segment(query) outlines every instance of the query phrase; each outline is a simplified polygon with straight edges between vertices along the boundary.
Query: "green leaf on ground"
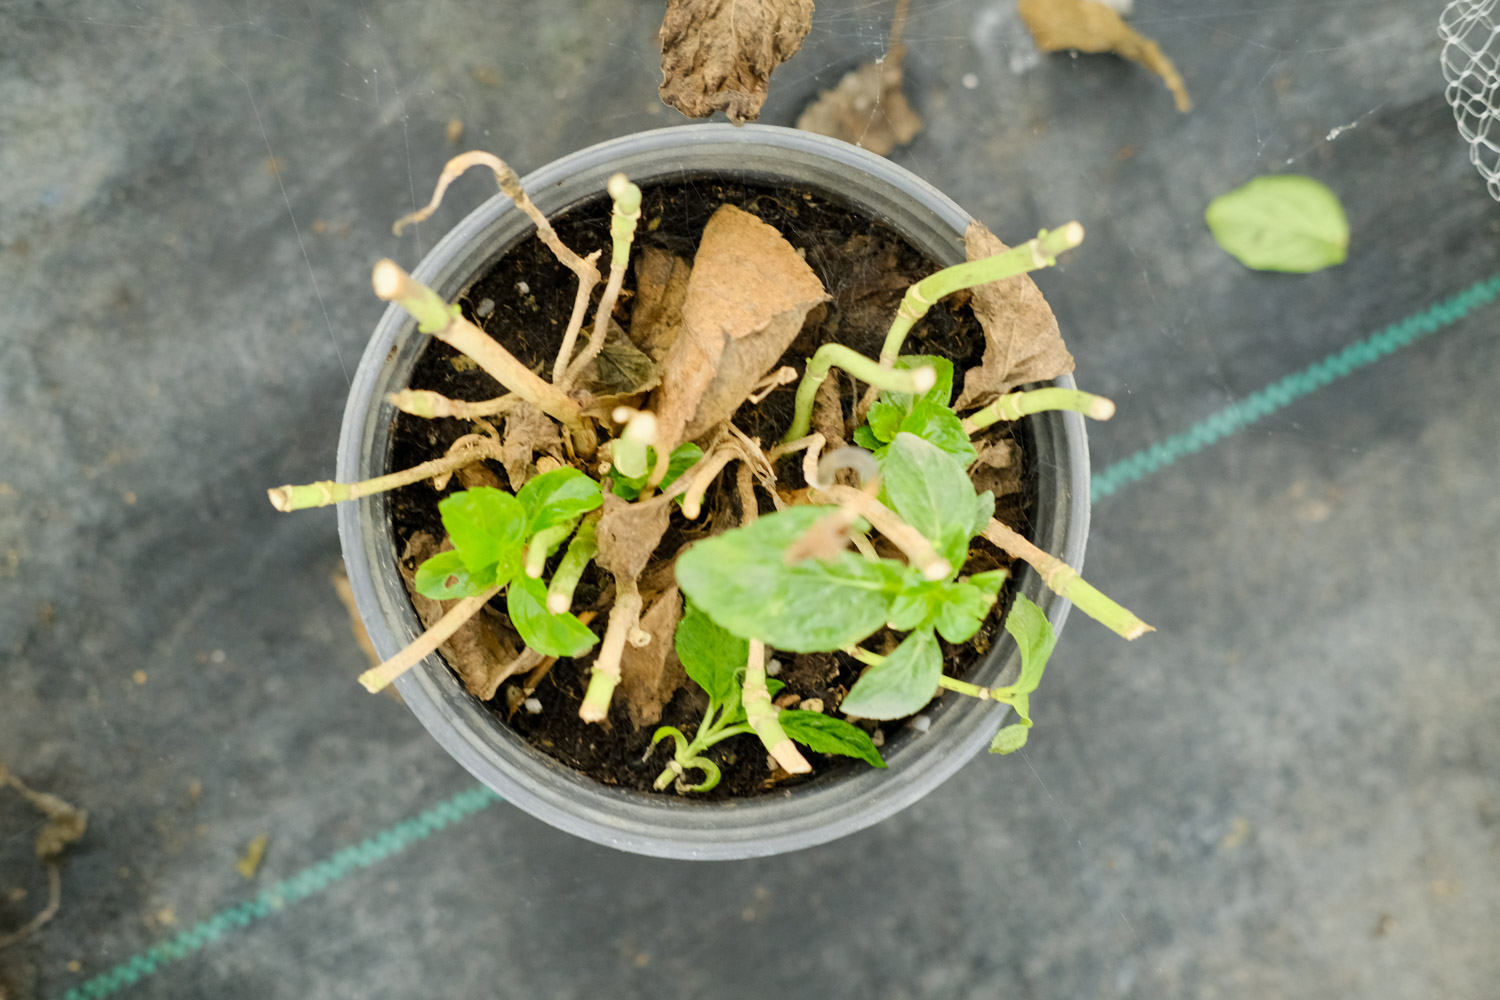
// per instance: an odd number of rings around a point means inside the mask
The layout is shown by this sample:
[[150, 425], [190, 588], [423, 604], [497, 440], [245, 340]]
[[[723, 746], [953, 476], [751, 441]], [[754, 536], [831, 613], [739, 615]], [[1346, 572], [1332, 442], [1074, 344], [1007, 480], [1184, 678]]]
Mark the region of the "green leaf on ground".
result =
[[1013, 724], [1001, 728], [991, 742], [988, 752], [999, 754], [1008, 754], [1020, 749], [1026, 745], [1029, 732], [1029, 726], [1025, 724]]
[[1261, 176], [1211, 201], [1205, 213], [1206, 221], [1220, 247], [1251, 269], [1299, 273], [1314, 272], [1343, 262], [1347, 256], [1350, 229], [1340, 200], [1327, 186], [1312, 178], [1296, 175]]

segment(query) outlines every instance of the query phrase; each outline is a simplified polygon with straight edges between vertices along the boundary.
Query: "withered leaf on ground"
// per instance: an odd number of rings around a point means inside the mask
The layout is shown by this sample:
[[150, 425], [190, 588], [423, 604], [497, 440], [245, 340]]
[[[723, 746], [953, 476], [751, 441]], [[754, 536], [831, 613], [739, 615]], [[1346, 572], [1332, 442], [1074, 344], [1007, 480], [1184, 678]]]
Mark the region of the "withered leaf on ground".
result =
[[651, 635], [651, 643], [641, 648], [627, 643], [621, 658], [621, 688], [632, 724], [638, 729], [659, 722], [664, 707], [686, 680], [686, 674], [675, 654], [674, 641], [682, 605], [678, 589], [674, 586], [658, 597], [641, 618], [638, 626]]
[[564, 455], [561, 437], [556, 424], [539, 409], [528, 402], [523, 401], [514, 406], [507, 414], [501, 451], [501, 460], [513, 491], [519, 491], [534, 472], [533, 455], [540, 453], [562, 460]]
[[603, 495], [602, 513], [596, 528], [596, 540], [599, 551], [596, 560], [599, 566], [618, 578], [637, 581], [668, 528], [673, 500], [663, 494], [639, 503], [630, 503], [610, 493]]
[[608, 327], [606, 340], [599, 354], [582, 369], [575, 396], [587, 412], [608, 415], [615, 406], [633, 399], [655, 388], [661, 381], [660, 367], [652, 357], [635, 345], [618, 324], [611, 319]]
[[[1036, 284], [1027, 273], [972, 288], [971, 306], [985, 333], [986, 343], [980, 366], [965, 373], [963, 389], [954, 409], [962, 410], [982, 406], [1018, 385], [1051, 379], [1074, 370], [1074, 360], [1064, 345], [1056, 318]], [[971, 219], [965, 239], [968, 260], [982, 259], [1009, 249], [980, 222]]]
[[659, 34], [663, 79], [658, 92], [663, 101], [689, 117], [702, 118], [722, 109], [735, 125], [757, 118], [766, 97], [770, 73], [798, 50], [811, 25], [813, 0], [670, 0]]
[[659, 247], [648, 246], [641, 249], [635, 260], [636, 280], [636, 293], [630, 321], [630, 339], [640, 348], [657, 361], [663, 360], [680, 333], [682, 325], [682, 309], [686, 296], [690, 266], [685, 260]]
[[798, 129], [833, 137], [865, 148], [879, 155], [885, 155], [895, 148], [911, 142], [923, 129], [923, 121], [907, 101], [902, 88], [904, 47], [892, 46], [883, 59], [867, 63], [846, 74], [834, 88], [823, 92], [805, 108], [795, 124]]
[[[500, 684], [517, 670], [525, 668], [519, 657], [520, 651], [501, 615], [486, 606], [467, 622], [446, 642], [439, 647], [439, 651], [470, 693], [485, 701], [492, 699]], [[397, 565], [423, 627], [429, 628], [458, 601], [438, 601], [418, 593], [414, 586], [416, 568], [427, 559], [452, 545], [445, 540], [441, 546], [432, 535], [419, 531], [411, 536]]]
[[977, 492], [989, 490], [998, 498], [1019, 494], [1022, 490], [1022, 476], [1020, 463], [1016, 461], [1016, 447], [1009, 437], [986, 442], [976, 442], [978, 453], [976, 460], [970, 465], [970, 476]]
[[1091, 53], [1111, 52], [1142, 65], [1161, 77], [1173, 95], [1178, 111], [1185, 112], [1191, 110], [1192, 105], [1183, 80], [1170, 60], [1155, 42], [1131, 29], [1114, 9], [1094, 0], [1019, 0], [1019, 12], [1039, 48], [1046, 52], [1076, 50]]
[[795, 339], [811, 309], [828, 298], [817, 275], [776, 229], [737, 207], [725, 204], [716, 211], [705, 227], [688, 282], [683, 311], [683, 329], [663, 363], [662, 387], [657, 407], [660, 445], [669, 448], [699, 435], [729, 418]]

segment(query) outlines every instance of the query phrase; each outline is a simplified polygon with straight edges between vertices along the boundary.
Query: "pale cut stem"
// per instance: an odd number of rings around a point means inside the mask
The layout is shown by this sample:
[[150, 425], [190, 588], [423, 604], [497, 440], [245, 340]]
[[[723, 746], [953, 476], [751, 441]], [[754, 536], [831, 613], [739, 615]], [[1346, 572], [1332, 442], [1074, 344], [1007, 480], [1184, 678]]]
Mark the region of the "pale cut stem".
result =
[[493, 338], [463, 317], [457, 307], [451, 306], [434, 291], [414, 279], [394, 261], [385, 258], [376, 264], [372, 276], [372, 285], [377, 296], [383, 300], [397, 303], [417, 320], [419, 330], [443, 341], [474, 360], [484, 371], [512, 392], [575, 431], [583, 430], [582, 408], [563, 392], [533, 373]]
[[426, 631], [396, 655], [358, 676], [359, 683], [372, 693], [379, 692], [407, 670], [419, 663], [450, 638], [491, 599], [502, 589], [499, 585], [490, 588], [482, 594], [460, 600]]
[[1128, 640], [1132, 640], [1154, 629], [1085, 581], [1077, 571], [1059, 559], [1049, 554], [998, 520], [991, 519], [983, 534], [985, 538], [1007, 553], [1026, 562], [1037, 570], [1046, 586], [1060, 596], [1071, 601], [1082, 611]]
[[552, 554], [573, 532], [573, 524], [558, 524], [534, 533], [527, 546], [524, 567], [528, 577], [535, 579], [542, 575], [547, 560]]
[[629, 264], [629, 255], [637, 223], [640, 217], [641, 191], [622, 174], [617, 173], [608, 180], [608, 191], [613, 201], [611, 220], [612, 254], [609, 278], [596, 311], [594, 327], [588, 344], [578, 357], [566, 366], [566, 372], [558, 386], [565, 391], [576, 381], [585, 366], [599, 354], [605, 344], [610, 319]]
[[502, 415], [515, 408], [523, 399], [513, 392], [493, 399], [471, 402], [453, 399], [431, 390], [405, 389], [388, 395], [387, 400], [399, 410], [414, 416], [430, 419], [443, 418], [471, 419]]
[[1027, 415], [1047, 411], [1075, 411], [1096, 420], [1105, 421], [1111, 419], [1115, 412], [1115, 404], [1107, 398], [1079, 390], [1050, 387], [1035, 390], [1005, 394], [962, 421], [963, 430], [970, 435], [1002, 420], [1015, 421]]
[[647, 448], [656, 442], [658, 426], [655, 414], [649, 411], [641, 411], [622, 406], [615, 409], [612, 416], [616, 423], [621, 423], [625, 425], [620, 435], [614, 440], [611, 453], [611, 464], [623, 475], [633, 479], [643, 476], [647, 470]]
[[[581, 275], [567, 326], [553, 367], [552, 382], [557, 385], [562, 382], [585, 318], [593, 288], [600, 281], [596, 268], [593, 273], [587, 280]], [[585, 259], [592, 265], [600, 255], [600, 251], [595, 251]]]
[[842, 485], [834, 485], [818, 492], [869, 521], [870, 525], [897, 546], [912, 564], [929, 580], [945, 579], [953, 569], [947, 560], [939, 556], [925, 537], [879, 501], [861, 490]]
[[707, 490], [722, 471], [730, 462], [742, 457], [734, 447], [722, 447], [696, 464], [692, 477], [685, 490], [682, 505], [682, 514], [690, 520], [696, 519], [701, 513], [702, 503]]
[[1038, 236], [1016, 247], [991, 256], [945, 268], [911, 285], [902, 299], [883, 346], [880, 358], [882, 364], [888, 366], [893, 364], [909, 331], [939, 299], [960, 290], [1001, 280], [1055, 264], [1057, 255], [1079, 245], [1084, 237], [1083, 226], [1074, 220], [1057, 229], [1040, 231]]
[[585, 516], [563, 556], [549, 584], [547, 600], [548, 610], [554, 614], [561, 614], [569, 611], [575, 590], [584, 570], [597, 554], [596, 528], [601, 515], [598, 510]]
[[897, 370], [879, 363], [839, 344], [823, 344], [809, 361], [796, 393], [794, 417], [791, 426], [783, 438], [783, 444], [808, 435], [811, 424], [812, 409], [818, 389], [826, 378], [831, 367], [836, 365], [854, 377], [877, 389], [914, 394], [924, 392], [936, 383], [936, 370], [929, 365], [907, 370]]
[[485, 447], [474, 447], [455, 452], [408, 469], [353, 483], [322, 481], [300, 485], [285, 485], [267, 490], [271, 505], [282, 512], [321, 507], [394, 489], [449, 474], [490, 456], [490, 450]]
[[635, 581], [616, 577], [616, 597], [579, 713], [579, 718], [588, 723], [602, 722], [606, 719], [613, 693], [620, 680], [621, 672], [621, 659], [628, 636], [638, 624], [642, 601]]
[[749, 645], [746, 672], [742, 690], [742, 700], [746, 713], [746, 720], [778, 765], [791, 774], [803, 774], [811, 771], [811, 766], [779, 724], [778, 713], [770, 698], [765, 667], [765, 648], [762, 642], [751, 639]]

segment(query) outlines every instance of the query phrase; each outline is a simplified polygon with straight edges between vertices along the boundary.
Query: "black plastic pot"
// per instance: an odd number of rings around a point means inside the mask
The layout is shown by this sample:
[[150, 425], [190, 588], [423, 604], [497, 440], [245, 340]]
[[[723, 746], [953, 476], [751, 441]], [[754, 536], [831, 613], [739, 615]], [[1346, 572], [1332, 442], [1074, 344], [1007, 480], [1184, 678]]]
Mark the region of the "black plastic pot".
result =
[[[534, 750], [472, 697], [436, 653], [396, 682], [407, 704], [443, 747], [475, 776], [513, 804], [562, 830], [626, 851], [682, 859], [729, 859], [771, 855], [820, 844], [868, 827], [925, 796], [983, 749], [1009, 708], [954, 695], [941, 696], [925, 712], [933, 722], [925, 734], [904, 726], [884, 746], [888, 770], [843, 768], [782, 794], [719, 802], [696, 801], [670, 794], [643, 794], [602, 785]], [[884, 223], [942, 264], [962, 262], [968, 214], [931, 186], [899, 166], [858, 148], [810, 133], [765, 126], [694, 125], [644, 133], [600, 144], [552, 163], [525, 178], [526, 190], [549, 217], [601, 194], [609, 175], [620, 170], [642, 186], [711, 175], [802, 185]], [[363, 480], [387, 472], [394, 412], [385, 395], [405, 387], [427, 340], [394, 305], [382, 318], [360, 362], [345, 413], [336, 465], [339, 481]], [[401, 580], [386, 498], [378, 495], [339, 506], [339, 528], [350, 581], [363, 619], [378, 653], [390, 657], [422, 630]], [[1027, 418], [1028, 452], [1041, 471], [1033, 512], [1034, 542], [1081, 567], [1089, 517], [1089, 467], [1083, 419], [1075, 413], [1047, 413]], [[451, 301], [533, 228], [505, 196], [496, 196], [468, 216], [431, 251], [414, 273]], [[1019, 669], [1019, 652], [1004, 633], [969, 677], [983, 686], [1007, 682]], [[1028, 568], [1019, 577], [1020, 590], [1041, 606], [1059, 631], [1070, 605], [1046, 589]]]

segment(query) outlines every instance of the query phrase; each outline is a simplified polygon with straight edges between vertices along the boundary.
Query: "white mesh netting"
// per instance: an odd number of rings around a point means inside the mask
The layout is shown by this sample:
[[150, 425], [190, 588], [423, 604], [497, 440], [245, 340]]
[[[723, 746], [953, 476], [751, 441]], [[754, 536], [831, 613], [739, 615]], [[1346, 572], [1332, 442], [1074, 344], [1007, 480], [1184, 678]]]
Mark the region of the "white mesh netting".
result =
[[1439, 32], [1445, 42], [1441, 55], [1442, 68], [1447, 82], [1446, 97], [1453, 109], [1460, 133], [1470, 146], [1470, 158], [1486, 182], [1490, 195], [1500, 200], [1500, 107], [1500, 9], [1500, 0], [1454, 0], [1442, 10], [1439, 21]]

